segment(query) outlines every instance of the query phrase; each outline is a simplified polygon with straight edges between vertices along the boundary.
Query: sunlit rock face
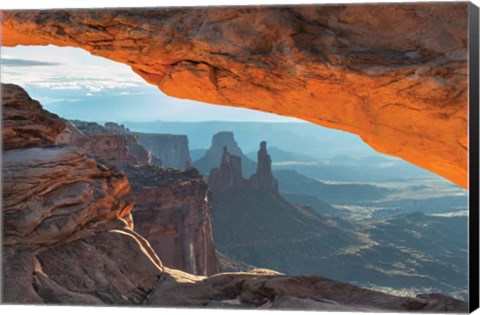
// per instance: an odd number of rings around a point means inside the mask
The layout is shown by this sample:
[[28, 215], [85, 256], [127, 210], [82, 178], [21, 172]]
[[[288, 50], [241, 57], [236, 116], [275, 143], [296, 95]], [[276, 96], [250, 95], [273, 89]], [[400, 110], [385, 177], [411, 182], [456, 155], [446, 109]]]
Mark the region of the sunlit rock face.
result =
[[66, 122], [66, 127], [63, 132], [58, 135], [55, 142], [57, 144], [68, 144], [77, 146], [82, 148], [98, 160], [111, 165], [121, 168], [130, 165], [148, 165], [152, 164], [152, 157], [149, 151], [142, 145], [138, 141], [138, 137], [132, 134], [121, 133], [109, 124], [108, 128], [93, 122], [87, 122], [75, 120]]
[[216, 104], [244, 107], [300, 118], [321, 125], [357, 134], [376, 150], [402, 158], [451, 180], [463, 187], [467, 187], [467, 43], [468, 3], [419, 3], [415, 4], [391, 4], [210, 8], [22, 11], [3, 12], [3, 46], [55, 44], [53, 45], [80, 47], [94, 54], [127, 64], [148, 82], [157, 86], [168, 95]]
[[56, 115], [43, 110], [39, 102], [30, 98], [30, 96], [19, 86], [12, 84], [5, 84], [1, 83], [2, 107], [2, 116], [3, 150], [7, 150], [19, 148], [47, 146], [54, 144], [57, 137], [67, 127], [62, 119]]
[[3, 178], [3, 253], [2, 257], [3, 273], [3, 302], [10, 303], [125, 304], [140, 304], [156, 282], [162, 271], [160, 261], [148, 243], [132, 229], [130, 213], [134, 201], [126, 176], [115, 169], [110, 169], [94, 161], [81, 148], [70, 146], [57, 146], [46, 148], [32, 148], [4, 151], [2, 168]]

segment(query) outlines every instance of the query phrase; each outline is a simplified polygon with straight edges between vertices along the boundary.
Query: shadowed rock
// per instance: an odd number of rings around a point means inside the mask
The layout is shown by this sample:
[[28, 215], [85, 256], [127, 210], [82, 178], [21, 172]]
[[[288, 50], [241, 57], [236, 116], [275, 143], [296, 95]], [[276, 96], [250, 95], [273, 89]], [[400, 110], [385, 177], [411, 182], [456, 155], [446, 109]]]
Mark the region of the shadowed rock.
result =
[[249, 180], [250, 184], [254, 189], [261, 190], [276, 192], [278, 193], [278, 184], [272, 173], [272, 161], [269, 154], [267, 152], [267, 143], [264, 141], [262, 141], [258, 152], [257, 159], [257, 170], [255, 174]]
[[242, 172], [242, 167], [241, 158], [237, 156], [232, 155], [228, 152], [227, 147], [224, 147], [219, 168], [215, 168], [210, 171], [209, 179], [208, 183], [211, 190], [216, 192], [231, 190], [229, 189], [236, 188], [240, 189], [245, 187], [247, 182], [243, 179]]
[[227, 273], [218, 274], [208, 278], [202, 277], [196, 277], [180, 272], [169, 269], [160, 279], [145, 302], [148, 305], [180, 307], [240, 308], [247, 309], [255, 308], [268, 309], [309, 310], [378, 312], [383, 311], [409, 311], [466, 312], [469, 304], [442, 295], [411, 297], [399, 297], [357, 287], [343, 282], [331, 280], [320, 276], [286, 276], [276, 272], [267, 270], [255, 270], [247, 272]]
[[172, 169], [163, 169], [152, 166], [132, 166], [124, 169], [132, 188], [132, 192], [136, 197], [136, 203], [132, 213], [136, 231], [146, 238], [166, 266], [199, 275], [211, 275], [220, 271], [218, 260], [216, 256], [212, 233], [211, 210], [207, 198], [208, 186], [195, 168], [183, 171]]

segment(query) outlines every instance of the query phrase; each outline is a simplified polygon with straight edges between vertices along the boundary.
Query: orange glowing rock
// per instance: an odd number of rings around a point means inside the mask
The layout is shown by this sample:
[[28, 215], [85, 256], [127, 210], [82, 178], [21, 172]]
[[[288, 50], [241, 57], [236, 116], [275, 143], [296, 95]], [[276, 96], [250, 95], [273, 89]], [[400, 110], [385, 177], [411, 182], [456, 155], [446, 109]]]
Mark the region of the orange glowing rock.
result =
[[157, 86], [168, 95], [222, 105], [243, 107], [300, 118], [316, 124], [357, 134], [377, 151], [399, 157], [438, 174], [466, 188], [468, 151], [467, 130], [467, 49], [468, 3], [419, 3], [415, 4], [394, 4], [207, 8], [28, 11], [6, 11], [2, 13], [4, 46], [27, 45], [52, 45], [80, 47], [96, 55], [127, 64], [148, 82]]

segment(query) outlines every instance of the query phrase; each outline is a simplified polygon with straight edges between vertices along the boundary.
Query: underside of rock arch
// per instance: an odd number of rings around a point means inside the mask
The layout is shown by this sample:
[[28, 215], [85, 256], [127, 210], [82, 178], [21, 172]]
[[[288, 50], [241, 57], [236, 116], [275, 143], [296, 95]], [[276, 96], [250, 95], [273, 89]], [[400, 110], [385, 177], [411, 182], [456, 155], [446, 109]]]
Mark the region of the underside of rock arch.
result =
[[45, 45], [70, 46], [82, 48], [96, 55], [129, 65], [139, 75], [171, 96], [216, 104], [248, 108], [300, 118], [324, 126], [357, 134], [377, 151], [399, 157], [438, 174], [463, 187], [467, 187], [468, 136], [467, 129], [468, 107], [468, 76], [467, 59], [468, 3], [400, 4], [252, 7], [205, 8], [26, 11], [2, 11], [3, 46], [30, 45]]

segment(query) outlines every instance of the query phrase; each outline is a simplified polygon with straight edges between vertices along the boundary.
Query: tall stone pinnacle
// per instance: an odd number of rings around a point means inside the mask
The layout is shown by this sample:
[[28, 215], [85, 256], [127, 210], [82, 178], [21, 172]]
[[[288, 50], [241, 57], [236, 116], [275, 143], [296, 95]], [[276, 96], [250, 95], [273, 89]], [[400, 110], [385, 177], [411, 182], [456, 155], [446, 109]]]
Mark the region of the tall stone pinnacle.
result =
[[210, 173], [208, 182], [209, 186], [212, 191], [224, 191], [229, 189], [233, 187], [242, 187], [245, 183], [242, 174], [242, 161], [240, 157], [230, 154], [226, 146], [224, 146], [223, 149], [220, 166], [219, 168], [212, 169]]
[[251, 185], [254, 189], [263, 190], [268, 190], [278, 192], [278, 184], [272, 173], [272, 163], [271, 158], [267, 151], [267, 144], [265, 140], [260, 143], [260, 148], [257, 155], [257, 170], [255, 174], [250, 178]]

